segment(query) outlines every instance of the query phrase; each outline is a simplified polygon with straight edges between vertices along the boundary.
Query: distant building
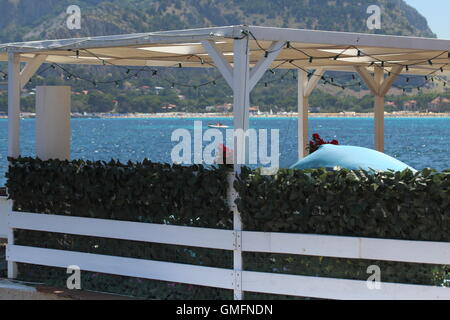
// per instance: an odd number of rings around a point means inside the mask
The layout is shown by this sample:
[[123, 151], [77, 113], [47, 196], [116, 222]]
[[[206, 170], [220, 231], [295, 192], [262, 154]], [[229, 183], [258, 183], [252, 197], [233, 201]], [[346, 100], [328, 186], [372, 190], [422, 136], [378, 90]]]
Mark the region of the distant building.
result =
[[162, 108], [161, 106], [162, 110], [169, 111], [173, 110], [177, 108], [177, 106], [173, 104], [166, 104], [162, 106]]
[[385, 106], [395, 108], [397, 107], [396, 103], [392, 101], [387, 101], [385, 104]]
[[224, 104], [222, 105], [216, 105], [215, 107], [215, 111], [220, 112], [229, 112], [231, 111], [233, 107], [232, 104]]
[[249, 108], [249, 112], [252, 113], [258, 113], [260, 109], [260, 107], [258, 106], [253, 106]]
[[441, 111], [443, 106], [450, 104], [450, 100], [446, 98], [437, 97], [428, 104], [429, 111], [433, 112], [437, 112]]
[[160, 92], [161, 91], [165, 89], [166, 88], [162, 87], [157, 87], [159, 86], [155, 87], [154, 88], [155, 92], [158, 96]]
[[408, 101], [407, 101], [403, 103], [403, 107], [405, 111], [413, 111], [417, 110], [417, 101], [415, 100], [410, 100]]
[[142, 86], [139, 88], [141, 92], [146, 93], [150, 92], [151, 91], [151, 87], [146, 85], [145, 85], [143, 86]]

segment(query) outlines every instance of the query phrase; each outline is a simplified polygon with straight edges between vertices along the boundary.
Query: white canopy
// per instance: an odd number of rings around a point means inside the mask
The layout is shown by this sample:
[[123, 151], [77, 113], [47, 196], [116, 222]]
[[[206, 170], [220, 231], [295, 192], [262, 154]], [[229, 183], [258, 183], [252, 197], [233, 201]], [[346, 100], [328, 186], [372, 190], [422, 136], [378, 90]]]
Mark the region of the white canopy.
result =
[[[180, 64], [184, 67], [216, 67], [234, 91], [234, 129], [247, 129], [249, 125], [250, 92], [269, 68], [298, 69], [299, 157], [305, 156], [308, 137], [308, 98], [326, 71], [339, 71], [358, 72], [375, 97], [375, 149], [384, 152], [384, 97], [400, 74], [423, 75], [431, 78], [442, 75], [450, 75], [450, 40], [395, 36], [248, 26], [234, 26], [95, 37], [0, 44], [0, 61], [8, 61], [9, 156], [15, 157], [20, 155], [19, 133], [20, 91], [43, 63], [90, 65], [103, 65], [165, 67], [172, 67]], [[20, 62], [27, 62], [26, 66], [21, 71]], [[234, 148], [244, 150], [244, 144]]]
[[[45, 63], [74, 64], [103, 64], [102, 60], [114, 65], [135, 66], [173, 66], [181, 62], [184, 67], [212, 67], [214, 62], [201, 42], [212, 40], [227, 62], [233, 63], [233, 41], [249, 34], [250, 66], [254, 66], [266, 53], [274, 50], [280, 51], [277, 57], [271, 64], [270, 68], [296, 69], [289, 61], [303, 68], [312, 70], [322, 66], [329, 70], [354, 71], [355, 66], [369, 66], [373, 72], [374, 65], [370, 66], [373, 61], [377, 64], [384, 62], [386, 71], [398, 65], [409, 66], [401, 73], [426, 75], [443, 68], [445, 74], [450, 75], [450, 40], [444, 40], [397, 36], [276, 28], [249, 26], [221, 27], [121, 35], [11, 43], [0, 45], [0, 60], [7, 61], [7, 52], [20, 53], [21, 61], [31, 61], [37, 54], [46, 56]], [[280, 42], [280, 46], [272, 46], [275, 42]]]

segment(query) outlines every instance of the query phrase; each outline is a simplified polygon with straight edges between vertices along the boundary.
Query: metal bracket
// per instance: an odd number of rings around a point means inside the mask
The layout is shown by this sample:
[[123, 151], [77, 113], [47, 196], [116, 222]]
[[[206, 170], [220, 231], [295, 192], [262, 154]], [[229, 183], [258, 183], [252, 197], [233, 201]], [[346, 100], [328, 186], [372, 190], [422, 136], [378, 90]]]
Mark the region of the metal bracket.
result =
[[242, 249], [242, 231], [233, 231], [234, 242], [233, 243], [233, 247], [235, 251], [241, 251]]
[[235, 270], [234, 273], [233, 281], [234, 289], [234, 300], [242, 300], [242, 272], [240, 271]]

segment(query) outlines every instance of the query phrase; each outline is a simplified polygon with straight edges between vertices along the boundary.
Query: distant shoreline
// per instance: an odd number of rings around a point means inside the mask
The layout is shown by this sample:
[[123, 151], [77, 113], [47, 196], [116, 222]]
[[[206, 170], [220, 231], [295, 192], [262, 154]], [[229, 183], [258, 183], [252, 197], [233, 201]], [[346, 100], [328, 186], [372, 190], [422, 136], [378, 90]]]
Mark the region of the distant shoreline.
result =
[[[123, 118], [128, 119], [155, 118], [231, 118], [234, 116], [229, 113], [173, 113], [153, 114], [132, 113], [128, 114], [96, 114], [92, 116], [107, 119], [119, 119]], [[348, 112], [346, 113], [310, 113], [308, 117], [313, 118], [374, 118], [374, 113], [358, 113]], [[450, 113], [386, 113], [385, 118], [450, 118]], [[298, 113], [280, 113], [276, 114], [251, 114], [249, 118], [285, 118], [298, 117]], [[78, 118], [84, 118], [87, 116], [82, 116]], [[77, 118], [77, 116], [73, 116], [73, 118]]]
[[[156, 118], [231, 118], [234, 116], [230, 113], [153, 113], [149, 114], [143, 113], [128, 113], [124, 114], [108, 113], [93, 113], [82, 115], [83, 114], [72, 113], [72, 119], [80, 118], [93, 119], [91, 118], [110, 119], [133, 119]], [[393, 113], [385, 113], [385, 118], [450, 118], [450, 113], [418, 113], [397, 112]], [[374, 118], [374, 113], [368, 113], [342, 112], [344, 113], [310, 113], [309, 118]], [[298, 113], [279, 113], [277, 114], [251, 114], [250, 118], [298, 118]], [[35, 118], [35, 113], [22, 113], [21, 117], [25, 119], [30, 118]], [[7, 119], [7, 115], [0, 115], [0, 119]]]

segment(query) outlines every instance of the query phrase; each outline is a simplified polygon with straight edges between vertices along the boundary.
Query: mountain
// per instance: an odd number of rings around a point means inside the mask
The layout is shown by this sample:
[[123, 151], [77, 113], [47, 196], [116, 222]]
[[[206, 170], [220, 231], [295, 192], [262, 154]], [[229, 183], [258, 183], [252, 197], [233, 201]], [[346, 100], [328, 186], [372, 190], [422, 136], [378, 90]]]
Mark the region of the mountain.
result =
[[[0, 22], [0, 43], [29, 40], [71, 38], [85, 36], [94, 36], [241, 24], [371, 33], [435, 37], [425, 18], [402, 0], [170, 0], [0, 0], [0, 11], [2, 15]], [[224, 81], [219, 80], [216, 85], [210, 85], [198, 88], [201, 83], [210, 83], [219, 76], [217, 70], [172, 70], [166, 68], [155, 77], [141, 76], [131, 80], [119, 81], [115, 84], [93, 84], [92, 80], [108, 81], [126, 78], [122, 69], [110, 67], [98, 67], [70, 66], [71, 72], [91, 81], [78, 81], [66, 78], [60, 69], [45, 70], [44, 76], [35, 76], [25, 89], [30, 90], [37, 85], [71, 85], [74, 92], [72, 108], [77, 112], [166, 112], [162, 107], [168, 104], [178, 105], [176, 111], [203, 112], [207, 107], [232, 102], [231, 91]], [[278, 71], [265, 75], [261, 83], [270, 82], [270, 86], [258, 85], [252, 95], [252, 104], [260, 106], [263, 111], [296, 110], [296, 80], [290, 75]], [[331, 86], [320, 85], [311, 98], [311, 107], [320, 107], [322, 112], [351, 111], [371, 111], [373, 104], [372, 98], [356, 88], [350, 88], [344, 91]], [[81, 30], [70, 30], [66, 27], [67, 7], [74, 4], [81, 7]], [[375, 4], [382, 8], [381, 30], [371, 31], [367, 29], [368, 7]], [[34, 94], [22, 98], [22, 111], [34, 111]], [[8, 110], [6, 91], [0, 90], [0, 112]], [[336, 83], [343, 84], [354, 82], [348, 74], [335, 75]], [[419, 104], [423, 110], [435, 96], [429, 96]], [[170, 88], [174, 79], [183, 85]], [[155, 93], [153, 87], [165, 87], [163, 91]], [[2, 63], [0, 67], [5, 70], [6, 64]], [[408, 91], [409, 96], [415, 92]]]
[[[408, 35], [426, 37], [436, 37], [429, 28], [425, 18], [402, 0], [171, 0], [112, 0], [108, 1], [94, 0], [0, 0], [0, 10], [3, 14], [0, 23], [0, 42], [78, 37], [180, 29], [241, 24], [355, 32], [371, 32], [366, 25], [366, 21], [370, 14], [366, 12], [369, 6], [375, 4], [382, 8], [382, 29], [374, 31], [381, 34]], [[81, 8], [82, 20], [81, 30], [69, 30], [66, 26], [66, 8], [74, 3]]]

